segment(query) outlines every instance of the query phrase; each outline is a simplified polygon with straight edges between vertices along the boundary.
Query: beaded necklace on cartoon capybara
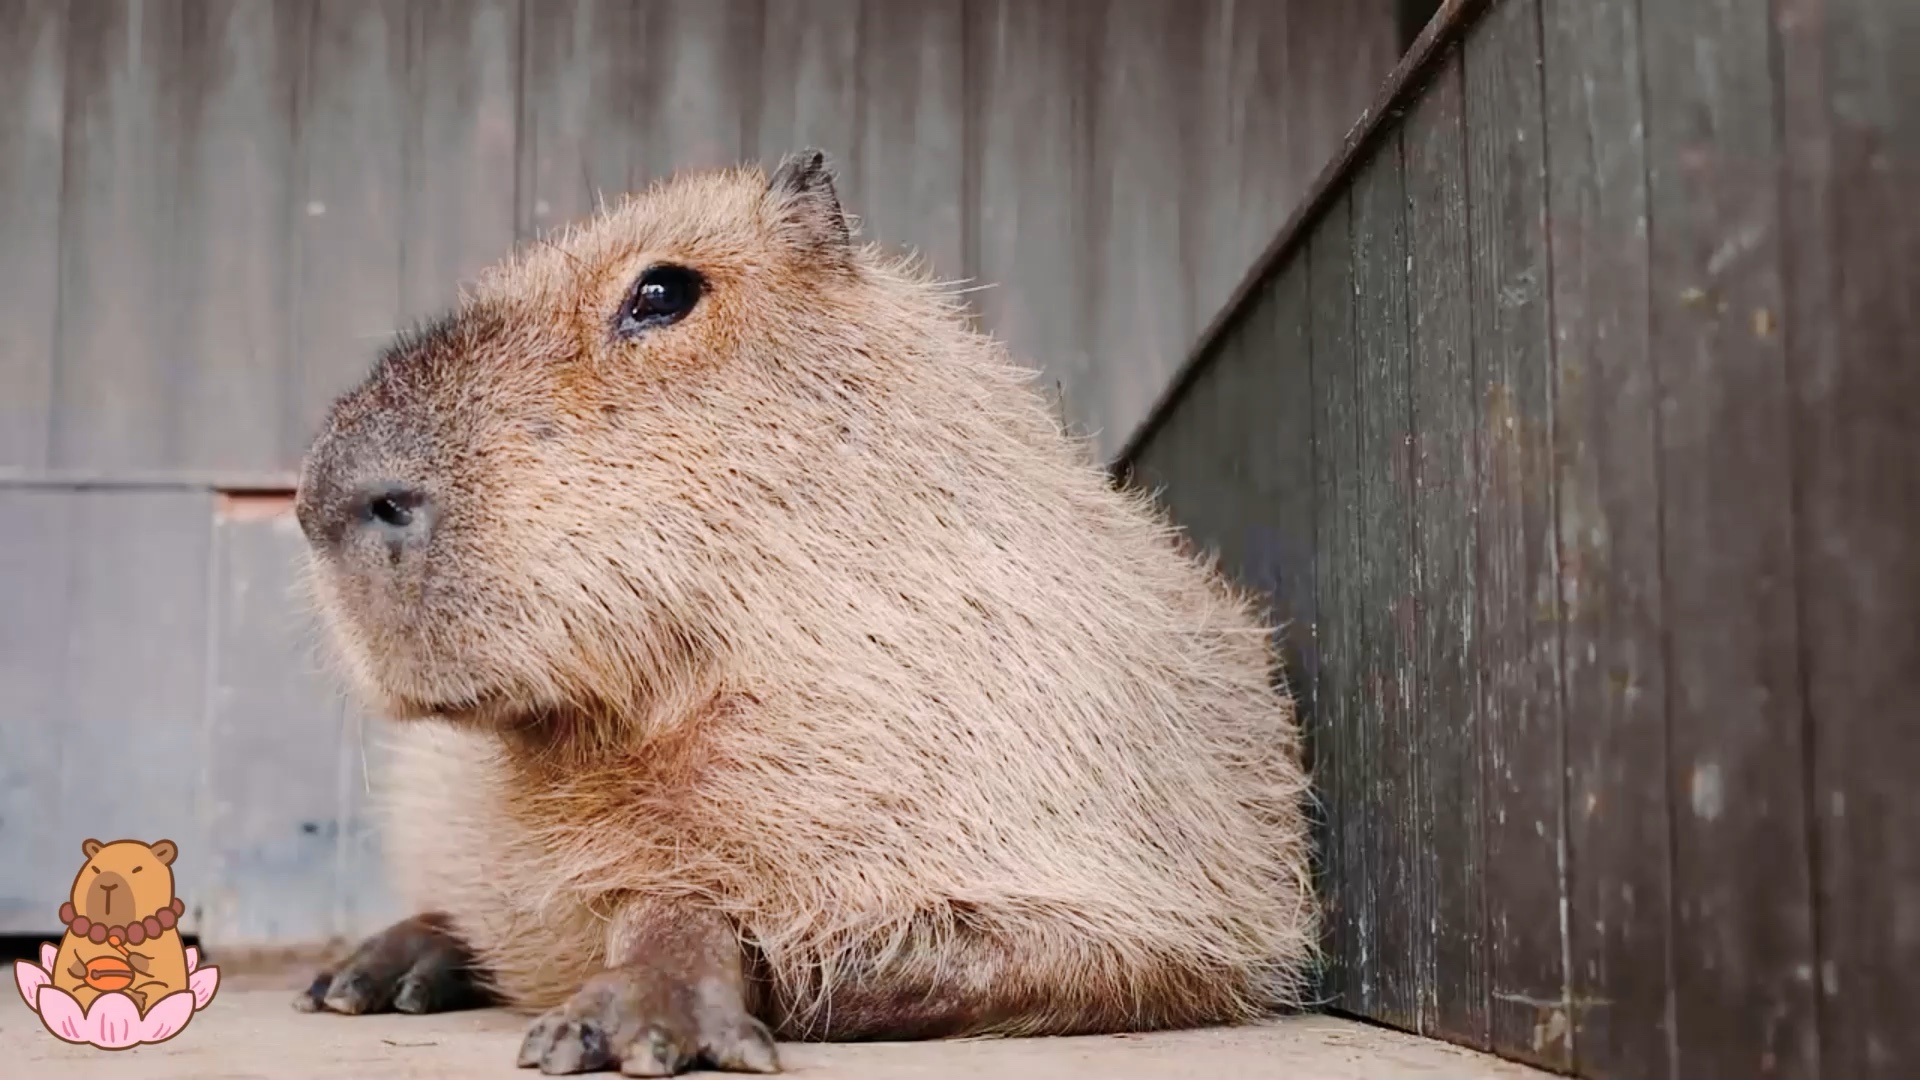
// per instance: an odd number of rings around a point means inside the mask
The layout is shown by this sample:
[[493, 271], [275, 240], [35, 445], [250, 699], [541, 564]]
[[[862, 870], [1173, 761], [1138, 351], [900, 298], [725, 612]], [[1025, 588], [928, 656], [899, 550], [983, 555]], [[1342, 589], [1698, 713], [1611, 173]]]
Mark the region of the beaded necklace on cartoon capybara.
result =
[[[63, 902], [59, 910], [60, 921], [71, 932], [96, 944], [109, 944], [125, 957], [128, 945], [137, 945], [175, 927], [179, 916], [185, 911], [182, 901], [176, 896], [169, 904], [142, 920], [123, 926], [110, 926], [89, 920], [86, 916], [78, 914], [71, 902]], [[111, 957], [102, 957], [88, 964], [84, 981], [95, 989], [103, 991], [123, 989], [132, 983], [133, 969], [123, 962], [103, 964], [99, 961], [111, 961]]]

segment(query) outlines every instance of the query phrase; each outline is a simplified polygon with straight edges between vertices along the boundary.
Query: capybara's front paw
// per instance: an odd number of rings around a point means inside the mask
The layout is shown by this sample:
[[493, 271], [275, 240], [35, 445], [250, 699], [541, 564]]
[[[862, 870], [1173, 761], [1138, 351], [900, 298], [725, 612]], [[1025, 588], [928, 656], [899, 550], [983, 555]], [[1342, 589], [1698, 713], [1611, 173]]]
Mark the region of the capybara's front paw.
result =
[[341, 964], [321, 973], [294, 999], [294, 1007], [302, 1011], [329, 1011], [354, 1015], [380, 1012], [431, 1013], [481, 1007], [492, 1003], [492, 996], [484, 987], [470, 950], [452, 932], [446, 916], [429, 913], [406, 919], [366, 939]]
[[552, 1075], [616, 1069], [629, 1076], [673, 1076], [700, 1065], [736, 1072], [774, 1073], [780, 1071], [773, 1037], [766, 1026], [749, 1014], [739, 996], [719, 980], [703, 980], [693, 985], [638, 964], [606, 971], [589, 979], [567, 1003], [549, 1011], [532, 1022], [519, 1053], [518, 1064]]

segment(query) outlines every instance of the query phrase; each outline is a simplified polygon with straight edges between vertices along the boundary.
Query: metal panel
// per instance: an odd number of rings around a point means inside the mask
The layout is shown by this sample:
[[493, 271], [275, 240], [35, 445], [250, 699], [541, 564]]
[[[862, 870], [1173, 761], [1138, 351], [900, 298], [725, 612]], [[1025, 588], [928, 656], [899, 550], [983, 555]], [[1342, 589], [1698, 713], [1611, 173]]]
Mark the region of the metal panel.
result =
[[37, 467], [46, 462], [55, 348], [63, 146], [66, 6], [56, 0], [24, 0], [0, 6], [0, 211], [0, 466]]

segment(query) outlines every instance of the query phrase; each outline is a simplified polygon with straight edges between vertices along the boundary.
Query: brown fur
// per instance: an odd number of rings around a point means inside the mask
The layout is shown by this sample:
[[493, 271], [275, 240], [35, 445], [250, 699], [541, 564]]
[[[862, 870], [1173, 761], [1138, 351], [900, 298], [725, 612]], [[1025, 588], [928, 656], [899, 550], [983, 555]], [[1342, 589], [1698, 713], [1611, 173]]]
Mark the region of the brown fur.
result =
[[[400, 477], [429, 491], [443, 511], [428, 558], [373, 572], [321, 552], [312, 585], [352, 677], [370, 698], [407, 722], [397, 728], [390, 849], [417, 909], [447, 911], [509, 1002], [535, 1009], [560, 1004], [622, 952], [623, 912], [662, 900], [725, 916], [747, 944], [767, 985], [756, 1010], [787, 1038], [1097, 1031], [1241, 1020], [1298, 1001], [1316, 933], [1303, 802], [1307, 791], [1291, 703], [1275, 692], [1271, 636], [1249, 601], [1188, 552], [1143, 496], [1115, 490], [1000, 344], [967, 328], [958, 301], [912, 265], [850, 243], [829, 182], [778, 183], [750, 168], [677, 177], [493, 269], [446, 323], [399, 343], [364, 385], [342, 399], [309, 460], [300, 509], [312, 533], [329, 469]], [[710, 287], [688, 318], [628, 342], [609, 337], [610, 320], [643, 268], [661, 261], [698, 268]]]
[[[75, 913], [103, 926], [124, 926], [151, 916], [175, 901], [171, 864], [178, 851], [172, 842], [163, 840], [152, 845], [132, 839], [103, 844], [90, 838], [81, 847], [87, 860], [76, 875], [69, 898]], [[129, 961], [137, 974], [129, 988], [114, 991], [128, 996], [143, 1013], [166, 996], [189, 988], [184, 942], [176, 928], [169, 928], [138, 943], [96, 943], [69, 930], [64, 935], [54, 961], [51, 984], [69, 993], [84, 1011], [103, 993], [84, 982], [86, 965], [98, 958], [111, 957]]]

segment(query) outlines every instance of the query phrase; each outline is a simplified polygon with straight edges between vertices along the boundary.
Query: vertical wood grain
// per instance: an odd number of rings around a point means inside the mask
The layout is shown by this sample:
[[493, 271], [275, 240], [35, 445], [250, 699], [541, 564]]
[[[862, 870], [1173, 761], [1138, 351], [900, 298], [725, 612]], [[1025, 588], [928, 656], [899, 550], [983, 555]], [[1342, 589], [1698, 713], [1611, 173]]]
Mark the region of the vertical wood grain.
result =
[[1801, 645], [1797, 631], [1791, 488], [1794, 436], [1781, 333], [1780, 155], [1768, 9], [1736, 0], [1693, 0], [1684, 4], [1642, 4], [1651, 251], [1650, 352], [1658, 364], [1672, 786], [1676, 1075], [1813, 1076], [1817, 1069], [1813, 924], [1805, 782]]
[[1646, 326], [1648, 276], [1646, 162], [1642, 115], [1638, 4], [1625, 0], [1543, 0], [1544, 73], [1556, 362], [1555, 449], [1566, 698], [1569, 946], [1573, 1029], [1578, 1069], [1596, 1076], [1660, 1076], [1669, 1073], [1669, 867], [1664, 643], [1662, 636], [1657, 391]]
[[849, 206], [861, 220], [863, 236], [891, 249], [912, 248], [940, 280], [958, 282], [969, 273], [965, 260], [966, 95], [964, 46], [966, 29], [964, 0], [930, 0], [904, 5], [893, 0], [866, 0], [861, 9], [863, 25], [858, 62], [862, 87], [858, 159], [858, 198]]
[[66, 76], [67, 6], [54, 0], [19, 0], [0, 7], [0, 146], [6, 149], [0, 156], [0, 466], [33, 468], [46, 464], [56, 347], [63, 169], [63, 118]]
[[550, 0], [527, 5], [521, 39], [523, 80], [520, 88], [519, 177], [517, 188], [516, 233], [523, 240], [592, 215], [601, 205], [614, 206], [632, 187], [645, 140], [646, 76], [644, 60], [645, 6], [617, 0]]
[[1509, 0], [1493, 7], [1472, 30], [1464, 49], [1473, 332], [1479, 435], [1477, 569], [1476, 697], [1485, 746], [1486, 881], [1492, 990], [1491, 1032], [1495, 1048], [1540, 1064], [1564, 1068], [1570, 1059], [1564, 896], [1564, 753], [1559, 680], [1559, 589], [1552, 487], [1552, 369], [1537, 8], [1533, 0]]
[[635, 181], [636, 187], [679, 170], [735, 166], [757, 153], [761, 86], [763, 4], [758, 0], [656, 0], [645, 5], [638, 47], [643, 50], [648, 82], [644, 109], [646, 139]]

